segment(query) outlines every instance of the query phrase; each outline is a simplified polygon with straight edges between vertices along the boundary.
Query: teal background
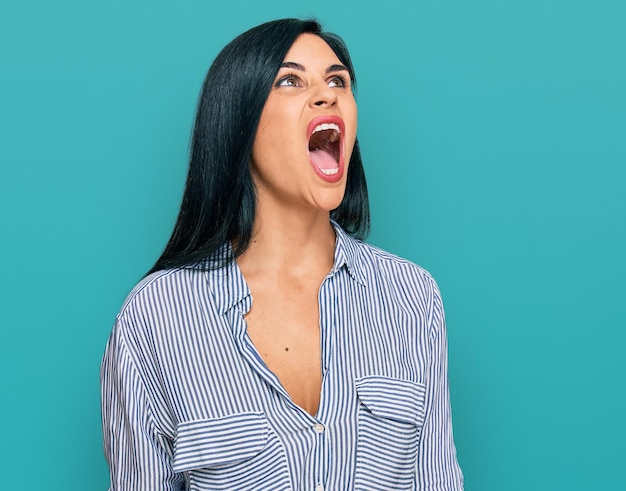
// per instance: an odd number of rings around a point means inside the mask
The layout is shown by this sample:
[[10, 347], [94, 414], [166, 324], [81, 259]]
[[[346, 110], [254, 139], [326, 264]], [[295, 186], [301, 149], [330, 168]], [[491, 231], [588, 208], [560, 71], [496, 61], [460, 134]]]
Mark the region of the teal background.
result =
[[115, 315], [128, 291], [153, 263], [169, 236], [181, 197], [194, 106], [202, 79], [215, 54], [233, 37], [251, 26], [277, 17], [317, 15], [329, 30], [342, 34], [351, 49], [359, 79], [360, 138], [370, 188], [373, 216], [371, 242], [423, 265], [438, 278], [448, 313], [451, 387], [457, 448], [468, 491], [622, 489], [626, 433], [625, 355], [626, 301], [626, 1], [397, 1], [287, 2], [43, 1], [0, 0], [0, 161], [1, 265], [0, 417], [2, 489], [105, 490], [109, 481], [101, 447], [98, 374], [100, 358]]

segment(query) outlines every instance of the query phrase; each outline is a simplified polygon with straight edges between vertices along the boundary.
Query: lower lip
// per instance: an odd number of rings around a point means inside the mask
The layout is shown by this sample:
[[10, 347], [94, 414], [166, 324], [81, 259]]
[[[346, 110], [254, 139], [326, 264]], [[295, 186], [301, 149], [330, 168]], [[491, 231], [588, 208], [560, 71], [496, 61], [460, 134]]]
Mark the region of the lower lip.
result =
[[[334, 183], [342, 179], [344, 166], [343, 163], [343, 158], [340, 154], [340, 158], [338, 170], [335, 174], [326, 174], [319, 169], [311, 160], [310, 163], [318, 177], [325, 181], [325, 182]], [[341, 147], [340, 150], [341, 153]]]

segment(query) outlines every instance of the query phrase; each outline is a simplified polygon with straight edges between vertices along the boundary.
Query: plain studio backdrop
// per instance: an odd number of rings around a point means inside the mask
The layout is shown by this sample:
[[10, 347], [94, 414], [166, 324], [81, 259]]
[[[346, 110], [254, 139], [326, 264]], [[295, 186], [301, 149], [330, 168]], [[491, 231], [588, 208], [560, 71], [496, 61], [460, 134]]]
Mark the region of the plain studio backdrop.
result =
[[217, 52], [236, 35], [261, 22], [285, 16], [315, 16], [344, 37], [352, 53], [358, 76], [359, 136], [370, 189], [373, 218], [371, 242], [426, 267], [439, 282], [447, 311], [450, 359], [450, 381], [457, 448], [468, 491], [533, 491], [617, 489], [623, 484], [626, 396], [626, 4], [620, 0], [440, 1], [244, 2], [184, 1], [45, 1], [3, 0], [0, 4], [0, 162], [1, 264], [0, 417], [2, 489], [105, 490], [109, 482], [101, 444], [98, 374], [100, 359], [115, 316], [129, 290], [154, 263], [171, 232], [184, 186], [190, 133], [197, 95], [205, 72]]

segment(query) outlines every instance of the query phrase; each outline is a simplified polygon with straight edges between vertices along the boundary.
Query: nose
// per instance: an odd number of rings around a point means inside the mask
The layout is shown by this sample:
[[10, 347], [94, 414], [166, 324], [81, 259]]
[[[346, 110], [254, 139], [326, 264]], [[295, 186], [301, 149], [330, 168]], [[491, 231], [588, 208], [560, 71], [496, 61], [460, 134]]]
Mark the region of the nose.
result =
[[331, 106], [336, 105], [337, 101], [337, 95], [336, 91], [325, 83], [323, 83], [315, 93], [311, 96], [311, 104], [316, 107]]

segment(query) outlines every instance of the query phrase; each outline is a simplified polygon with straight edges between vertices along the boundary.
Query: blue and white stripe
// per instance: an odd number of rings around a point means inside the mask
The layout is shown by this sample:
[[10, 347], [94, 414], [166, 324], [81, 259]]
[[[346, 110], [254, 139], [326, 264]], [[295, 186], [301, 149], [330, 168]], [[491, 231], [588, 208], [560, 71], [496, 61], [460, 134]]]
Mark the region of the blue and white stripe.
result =
[[463, 478], [457, 462], [453, 440], [447, 376], [447, 342], [441, 297], [432, 276], [416, 265], [351, 238], [335, 225], [337, 236], [334, 267], [323, 282], [319, 292], [323, 379], [320, 405], [315, 418], [294, 404], [274, 374], [268, 370], [247, 335], [244, 314], [251, 308], [251, 294], [235, 262], [210, 272], [187, 269], [167, 270], [150, 275], [132, 291], [117, 318], [101, 366], [104, 446], [111, 473], [111, 491], [168, 490], [359, 491], [421, 490], [454, 491], [463, 489]]

